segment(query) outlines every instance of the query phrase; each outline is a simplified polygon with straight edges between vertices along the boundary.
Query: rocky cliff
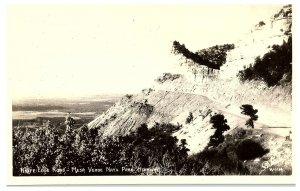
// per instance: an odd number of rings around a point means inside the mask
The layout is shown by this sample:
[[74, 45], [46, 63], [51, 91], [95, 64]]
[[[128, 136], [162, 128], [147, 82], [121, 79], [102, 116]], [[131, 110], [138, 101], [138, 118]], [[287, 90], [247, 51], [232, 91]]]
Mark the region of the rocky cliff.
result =
[[[121, 99], [112, 107], [104, 113], [96, 118], [88, 124], [88, 128], [99, 128], [99, 130], [104, 136], [115, 135], [123, 135], [133, 131], [143, 123], [147, 123], [150, 128], [156, 123], [171, 123], [179, 126], [181, 128], [173, 134], [179, 139], [186, 139], [191, 154], [196, 153], [202, 150], [206, 147], [210, 137], [214, 132], [209, 121], [211, 116], [216, 113], [222, 113], [227, 120], [231, 129], [225, 133], [230, 134], [236, 127], [243, 128], [248, 117], [241, 114], [240, 106], [243, 104], [251, 104], [254, 108], [258, 109], [258, 120], [255, 124], [255, 128], [270, 132], [268, 127], [291, 127], [291, 121], [292, 85], [278, 86], [269, 87], [262, 82], [241, 82], [237, 77], [237, 73], [245, 66], [252, 64], [257, 56], [262, 56], [269, 51], [274, 44], [282, 44], [292, 33], [292, 6], [285, 6], [268, 20], [264, 21], [259, 21], [247, 35], [242, 39], [234, 42], [235, 48], [227, 52], [227, 57], [226, 62], [219, 70], [215, 70], [189, 62], [178, 63], [174, 70], [164, 74], [154, 81], [153, 86], [143, 90], [138, 95], [126, 95]], [[280, 137], [284, 137], [288, 135], [289, 128], [273, 130], [271, 133]], [[186, 119], [191, 112], [193, 116], [193, 120], [187, 124]], [[285, 139], [279, 139], [282, 143]]]

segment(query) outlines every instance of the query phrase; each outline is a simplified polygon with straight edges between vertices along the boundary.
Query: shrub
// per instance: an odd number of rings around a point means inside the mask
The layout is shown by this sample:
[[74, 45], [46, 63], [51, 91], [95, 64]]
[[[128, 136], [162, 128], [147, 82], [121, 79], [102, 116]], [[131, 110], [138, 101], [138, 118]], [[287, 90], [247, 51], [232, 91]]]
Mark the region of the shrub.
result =
[[[27, 167], [31, 169], [49, 169], [49, 172], [35, 172], [28, 175], [33, 176], [47, 175], [50, 176], [56, 176], [60, 175], [65, 176], [114, 175], [234, 175], [249, 174], [249, 170], [243, 165], [243, 160], [250, 160], [263, 155], [269, 151], [264, 149], [259, 144], [251, 140], [239, 141], [245, 138], [245, 131], [251, 130], [242, 130], [242, 134], [235, 137], [226, 135], [225, 141], [212, 148], [206, 148], [201, 152], [188, 157], [188, 152], [187, 143], [185, 139], [179, 140], [171, 134], [179, 130], [180, 125], [175, 125], [168, 123], [156, 123], [152, 128], [148, 128], [148, 124], [141, 124], [135, 131], [123, 136], [114, 136], [104, 137], [98, 133], [98, 129], [90, 129], [85, 125], [75, 131], [71, 129], [62, 134], [58, 133], [56, 127], [48, 128], [40, 128], [35, 131], [24, 131], [19, 128], [13, 128], [13, 176], [22, 176], [26, 175], [19, 170], [23, 167]], [[215, 114], [210, 120], [217, 132], [223, 132], [229, 129], [224, 116], [220, 114]], [[108, 167], [118, 169], [118, 172], [88, 172], [88, 167], [99, 169]], [[76, 173], [72, 170], [73, 167], [86, 169], [86, 172]], [[156, 171], [141, 171], [140, 168], [159, 169]], [[122, 167], [132, 168], [132, 171], [121, 171]], [[217, 135], [224, 139], [222, 133]]]
[[154, 106], [150, 104], [148, 104], [148, 100], [146, 99], [142, 102], [134, 102], [133, 106], [137, 107], [138, 113], [141, 114], [146, 114], [148, 116], [153, 112], [154, 108]]
[[192, 156], [188, 158], [183, 169], [184, 169], [184, 174], [187, 175], [240, 175], [249, 174], [249, 170], [244, 166], [242, 162], [235, 158], [230, 157], [230, 154], [231, 150], [226, 147], [220, 147], [220, 144], [218, 147], [210, 149], [207, 148], [201, 152]]
[[181, 76], [182, 75], [178, 74], [164, 73], [162, 73], [164, 74], [157, 79], [157, 80], [159, 83], [163, 83], [169, 80], [171, 81], [175, 81], [173, 80], [180, 78]]
[[258, 157], [261, 157], [270, 151], [265, 149], [260, 145], [260, 144], [252, 140], [248, 139], [246, 140], [245, 140], [238, 145], [236, 152], [237, 155], [240, 160], [250, 160], [254, 159]]
[[260, 21], [258, 24], [259, 28], [260, 27], [265, 25], [265, 22], [264, 21]]
[[[128, 135], [120, 136], [101, 137], [97, 129], [88, 129], [86, 125], [75, 131], [69, 129], [62, 134], [56, 132], [56, 127], [52, 128], [40, 128], [35, 131], [25, 132], [18, 128], [14, 128], [13, 133], [13, 175], [18, 176], [31, 175], [29, 176], [46, 175], [52, 176], [63, 175], [78, 175], [82, 176], [87, 175], [140, 175], [151, 174], [174, 175], [178, 173], [177, 169], [181, 169], [187, 157], [188, 150], [186, 147], [187, 143], [184, 139], [179, 142], [177, 138], [171, 135], [180, 128], [178, 126], [170, 124], [162, 124], [156, 123], [152, 128], [148, 129], [147, 125], [143, 124], [137, 128], [137, 132], [133, 132]], [[31, 169], [48, 169], [48, 172], [33, 172], [30, 174], [24, 174], [20, 169], [24, 167]], [[118, 172], [109, 172], [105, 171], [99, 172], [88, 172], [88, 168], [104, 169], [107, 167], [118, 169]], [[150, 172], [139, 171], [140, 168], [160, 169], [160, 171]], [[133, 171], [122, 172], [122, 167], [134, 168]], [[85, 172], [76, 173], [73, 169], [75, 167], [78, 169], [85, 169]]]
[[132, 100], [130, 99], [134, 96], [131, 94], [126, 94], [125, 96], [128, 100]]
[[191, 111], [186, 119], [186, 124], [188, 124], [193, 121], [194, 118], [192, 113]]

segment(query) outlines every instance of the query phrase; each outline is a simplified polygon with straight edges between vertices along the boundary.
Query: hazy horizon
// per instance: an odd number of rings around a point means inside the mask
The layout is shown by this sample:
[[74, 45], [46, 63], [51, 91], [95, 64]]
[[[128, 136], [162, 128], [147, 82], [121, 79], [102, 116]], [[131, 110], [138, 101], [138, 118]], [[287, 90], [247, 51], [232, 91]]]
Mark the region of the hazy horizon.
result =
[[176, 56], [172, 55], [171, 50], [172, 42], [176, 40], [184, 44], [193, 51], [217, 44], [233, 43], [240, 38], [261, 20], [267, 20], [281, 5], [212, 5], [204, 4], [173, 5], [168, 5], [11, 5], [8, 10], [7, 31], [8, 36], [7, 42], [10, 91], [12, 100], [54, 98], [68, 98], [87, 97], [92, 95], [137, 93], [142, 89], [147, 87], [162, 73], [171, 70], [174, 65], [178, 63]]
[[25, 97], [17, 99], [12, 99], [12, 104], [15, 105], [20, 105], [27, 104], [31, 105], [34, 101], [38, 106], [39, 103], [44, 104], [48, 102], [58, 103], [66, 101], [70, 102], [74, 101], [78, 102], [82, 101], [84, 102], [97, 101], [108, 101], [118, 99], [126, 95], [122, 93], [117, 94], [117, 93], [114, 94], [107, 94], [89, 95], [83, 96], [63, 97], [51, 97], [53, 98], [41, 97], [37, 98], [33, 96], [34, 97]]

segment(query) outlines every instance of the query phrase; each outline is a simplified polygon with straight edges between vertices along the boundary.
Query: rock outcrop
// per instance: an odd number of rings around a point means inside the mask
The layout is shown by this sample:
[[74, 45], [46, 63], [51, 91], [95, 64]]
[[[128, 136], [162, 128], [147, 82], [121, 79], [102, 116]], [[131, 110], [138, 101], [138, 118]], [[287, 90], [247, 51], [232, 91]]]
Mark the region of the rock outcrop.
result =
[[[191, 153], [196, 153], [204, 149], [209, 141], [210, 137], [214, 132], [209, 121], [210, 117], [216, 113], [222, 113], [226, 118], [231, 129], [225, 133], [229, 133], [237, 127], [244, 127], [246, 121], [248, 117], [241, 114], [240, 106], [243, 104], [252, 104], [258, 111], [258, 120], [255, 124], [255, 128], [274, 127], [291, 127], [291, 121], [292, 85], [269, 87], [261, 82], [242, 82], [237, 79], [237, 75], [238, 71], [254, 62], [255, 57], [263, 55], [269, 51], [271, 46], [275, 44], [282, 44], [291, 34], [292, 6], [285, 6], [268, 21], [259, 22], [247, 35], [244, 39], [240, 40], [235, 43], [235, 48], [227, 53], [227, 62], [218, 70], [210, 69], [204, 66], [198, 66], [190, 62], [182, 63], [179, 69], [172, 71], [173, 74], [169, 73], [164, 74], [156, 80], [151, 88], [145, 89], [136, 95], [126, 95], [121, 99], [111, 108], [88, 124], [88, 128], [99, 128], [99, 130], [104, 136], [117, 135], [123, 135], [133, 131], [143, 123], [147, 123], [150, 128], [156, 123], [171, 123], [180, 126], [180, 130], [173, 134], [179, 139], [186, 139]], [[186, 119], [191, 112], [194, 115], [193, 120], [187, 124]], [[281, 136], [285, 136], [285, 132]]]

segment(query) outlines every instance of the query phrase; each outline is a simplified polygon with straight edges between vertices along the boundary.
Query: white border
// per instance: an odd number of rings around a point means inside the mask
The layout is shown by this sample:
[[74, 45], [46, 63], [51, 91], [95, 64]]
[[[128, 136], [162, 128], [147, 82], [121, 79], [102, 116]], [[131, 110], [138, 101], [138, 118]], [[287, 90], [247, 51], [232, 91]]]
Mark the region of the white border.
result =
[[[253, 183], [260, 184], [274, 184], [291, 183], [295, 182], [295, 175], [292, 179], [282, 176], [258, 176], [225, 176], [216, 176], [212, 177], [206, 176], [155, 177], [144, 177], [138, 176], [129, 178], [125, 176], [119, 177], [114, 176], [106, 177], [94, 177], [96, 178], [86, 177], [16, 177], [7, 180], [6, 184], [34, 184], [38, 185], [67, 184], [131, 184], [150, 184], [154, 183], [161, 184], [177, 184], [181, 183], [188, 184], [214, 184], [218, 183], [225, 184], [249, 184]], [[139, 1], [129, 0], [124, 1], [120, 0], [103, 0], [99, 1], [93, 0], [49, 0], [45, 1], [37, 0], [18, 0], [4, 1], [2, 0], [0, 12], [1, 30], [0, 43], [1, 41], [1, 52], [0, 56], [1, 60], [0, 77], [1, 96], [0, 105], [2, 106], [0, 112], [1, 125], [0, 132], [3, 137], [1, 137], [1, 153], [5, 153], [1, 160], [1, 171], [5, 173], [3, 178], [0, 179], [3, 180], [9, 176], [4, 172], [8, 172], [7, 165], [11, 160], [7, 160], [6, 156], [10, 156], [7, 149], [10, 144], [11, 131], [8, 131], [7, 124], [11, 122], [10, 117], [10, 113], [5, 109], [11, 107], [11, 106], [7, 90], [6, 53], [6, 43], [5, 39], [6, 33], [6, 6], [10, 4], [87, 4], [110, 3], [139, 3], [158, 3], [162, 4], [167, 3], [203, 3], [202, 1], [191, 1], [177, 0], [173, 1], [167, 0]], [[208, 1], [204, 1], [204, 3], [219, 3], [217, 4], [232, 3], [239, 4], [243, 3], [252, 4], [270, 3], [274, 4], [279, 3], [293, 3], [293, 33], [297, 34], [297, 29], [295, 26], [295, 18], [298, 18], [297, 7], [297, 1], [278, 1], [280, 0], [266, 1], [267, 0], [241, 2], [240, 0], [227, 1], [215, 0]], [[293, 92], [293, 118], [297, 120], [298, 112], [298, 99], [294, 99], [298, 96], [298, 89], [295, 84], [299, 78], [294, 74], [298, 74], [298, 67], [293, 70], [294, 73], [293, 78], [294, 87]], [[293, 40], [294, 51], [293, 62], [296, 63], [295, 59], [297, 50], [298, 39], [296, 35], [294, 35]], [[299, 153], [296, 150], [296, 145], [300, 145], [299, 140], [293, 142], [293, 154]], [[294, 163], [294, 172], [298, 172], [298, 166]], [[295, 139], [297, 132], [293, 134], [295, 141]], [[294, 123], [294, 127], [296, 127], [296, 123]], [[2, 107], [6, 105], [7, 107]]]

